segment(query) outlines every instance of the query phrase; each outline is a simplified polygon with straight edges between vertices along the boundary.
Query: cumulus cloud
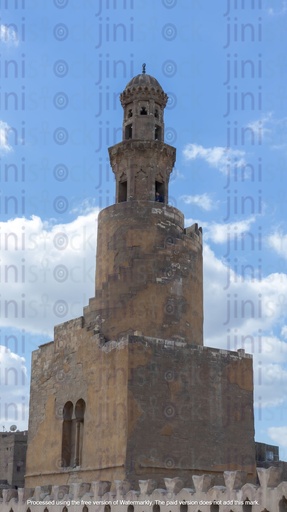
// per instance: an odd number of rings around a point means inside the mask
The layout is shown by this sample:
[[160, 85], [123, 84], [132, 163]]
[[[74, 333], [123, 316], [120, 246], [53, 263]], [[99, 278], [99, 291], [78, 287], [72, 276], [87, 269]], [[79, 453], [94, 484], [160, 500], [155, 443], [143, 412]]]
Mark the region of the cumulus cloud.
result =
[[262, 278], [255, 265], [236, 264], [236, 268], [217, 258], [209, 246], [205, 243], [204, 254], [205, 309], [205, 336], [213, 346], [219, 345], [223, 348], [232, 348], [236, 342], [236, 337], [231, 343], [229, 334], [236, 329], [241, 336], [261, 332], [270, 332], [276, 324], [284, 319], [285, 311], [285, 296], [287, 284], [287, 274], [274, 273]]
[[197, 159], [201, 159], [208, 163], [208, 165], [212, 167], [217, 169], [224, 174], [228, 174], [229, 169], [232, 159], [236, 158], [238, 167], [242, 166], [246, 164], [245, 159], [245, 152], [241, 150], [235, 150], [230, 148], [217, 146], [217, 147], [204, 148], [203, 146], [196, 144], [189, 143], [191, 144], [187, 144], [183, 150], [183, 154], [186, 160], [188, 161]]
[[94, 208], [89, 214], [79, 216], [71, 223], [50, 225], [44, 222], [38, 217], [34, 216], [30, 219], [18, 218], [0, 223], [1, 260], [0, 265], [1, 294], [0, 305], [1, 309], [0, 326], [7, 327], [12, 325], [16, 328], [24, 328], [31, 333], [52, 334], [54, 325], [81, 315], [83, 306], [87, 304], [89, 297], [94, 295], [95, 250], [96, 242], [96, 221], [99, 210]]
[[243, 347], [249, 353], [253, 354], [254, 370], [255, 404], [260, 407], [275, 406], [286, 403], [287, 369], [287, 343], [273, 334], [273, 330], [286, 316], [285, 294], [287, 285], [287, 274], [271, 274], [264, 278], [256, 278], [256, 268], [253, 275], [248, 273], [245, 276], [243, 270], [239, 265], [236, 272], [223, 261], [217, 258], [209, 246], [205, 243], [204, 254], [204, 277], [205, 345], [235, 351]]
[[260, 334], [257, 338], [257, 345], [253, 338], [247, 336], [244, 343], [244, 347], [246, 351], [253, 354], [254, 384], [254, 396], [255, 406], [260, 407], [273, 407], [281, 405], [286, 402], [287, 370], [287, 343], [272, 335], [267, 336]]
[[[217, 244], [225, 244], [235, 239], [235, 236], [239, 240], [241, 235], [245, 234], [250, 230], [251, 226], [256, 220], [255, 216], [252, 216], [242, 221], [227, 223], [205, 222], [200, 222], [200, 226], [203, 228], [204, 240], [207, 241], [211, 241]], [[191, 225], [198, 221], [190, 218], [186, 220], [186, 225]]]
[[12, 148], [9, 143], [8, 140], [8, 138], [10, 127], [7, 123], [1, 120], [0, 121], [0, 153], [6, 153], [12, 150]]
[[285, 447], [287, 447], [287, 427], [285, 426], [281, 427], [270, 427], [268, 430], [268, 434], [273, 441], [277, 443], [275, 444], [280, 444]]
[[218, 244], [222, 244], [228, 241], [240, 236], [240, 235], [249, 231], [251, 226], [255, 222], [255, 218], [253, 216], [249, 218], [241, 221], [228, 223], [213, 223], [209, 224], [205, 230], [206, 239]]
[[6, 347], [0, 345], [0, 375], [1, 397], [0, 417], [1, 427], [4, 426], [8, 431], [11, 425], [16, 425], [19, 430], [27, 428], [29, 402], [28, 400], [29, 394], [29, 381], [25, 359], [14, 353]]
[[197, 195], [191, 196], [193, 195], [184, 195], [179, 199], [181, 199], [187, 204], [193, 204], [206, 211], [209, 211], [215, 208], [215, 205], [210, 196], [206, 193], [205, 193], [201, 195]]
[[1, 24], [0, 27], [0, 42], [5, 44], [10, 45], [18, 46], [19, 42], [19, 40], [17, 32], [13, 26], [9, 25]]
[[287, 259], [287, 235], [281, 232], [278, 231], [268, 237], [267, 240], [268, 244], [276, 253], [282, 257], [282, 258]]

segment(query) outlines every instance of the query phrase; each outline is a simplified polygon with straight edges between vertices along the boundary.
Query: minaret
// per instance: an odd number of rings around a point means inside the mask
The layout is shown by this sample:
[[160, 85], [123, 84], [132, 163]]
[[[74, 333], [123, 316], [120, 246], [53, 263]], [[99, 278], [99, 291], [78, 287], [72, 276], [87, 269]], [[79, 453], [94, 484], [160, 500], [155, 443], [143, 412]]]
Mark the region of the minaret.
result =
[[109, 148], [110, 161], [116, 180], [116, 204], [101, 211], [98, 220], [98, 231], [95, 298], [91, 300], [85, 311], [85, 322], [92, 325], [97, 323], [106, 341], [117, 340], [128, 334], [140, 333], [149, 337], [184, 341], [190, 344], [202, 345], [203, 339], [202, 233], [195, 224], [190, 228], [184, 228], [184, 219], [181, 212], [168, 204], [169, 190], [169, 178], [175, 162], [176, 149], [164, 142], [164, 110], [168, 98], [157, 80], [146, 73], [144, 64], [142, 73], [134, 77], [127, 85], [120, 98], [123, 109], [123, 141]]
[[185, 228], [183, 214], [168, 202], [169, 177], [175, 161], [175, 149], [164, 142], [164, 113], [167, 97], [156, 79], [144, 71], [130, 81], [121, 95], [121, 102], [124, 110], [123, 140], [109, 149], [111, 165], [116, 178], [116, 203], [102, 210], [98, 218], [98, 230], [95, 297], [91, 299], [82, 316], [55, 326], [54, 341], [41, 346], [33, 353], [31, 379], [30, 412], [26, 480], [28, 489], [39, 485], [63, 485], [86, 482], [123, 480], [129, 482], [134, 490], [138, 489], [138, 480], [155, 480], [161, 489], [166, 479], [179, 477], [185, 487], [192, 487], [192, 475], [209, 474], [207, 480], [223, 485], [222, 471], [240, 470], [247, 473], [248, 480], [255, 482], [255, 461], [252, 358], [243, 351], [233, 352], [203, 347], [202, 235], [196, 224]]
[[124, 112], [122, 137], [124, 141], [109, 149], [111, 165], [116, 178], [116, 202], [135, 200], [155, 201], [156, 196], [160, 202], [168, 203], [168, 187], [169, 177], [174, 165], [176, 149], [164, 143], [164, 110], [168, 98], [156, 79], [145, 73], [145, 65], [143, 65], [143, 72], [131, 80], [120, 97]]

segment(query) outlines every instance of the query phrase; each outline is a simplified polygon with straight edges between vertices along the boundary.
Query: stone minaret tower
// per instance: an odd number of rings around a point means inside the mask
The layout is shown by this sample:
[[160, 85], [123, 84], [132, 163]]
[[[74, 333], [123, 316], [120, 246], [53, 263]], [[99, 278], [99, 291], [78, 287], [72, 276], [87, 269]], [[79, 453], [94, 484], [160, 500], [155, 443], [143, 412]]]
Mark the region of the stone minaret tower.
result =
[[190, 344], [203, 345], [203, 294], [202, 271], [202, 246], [201, 231], [195, 225], [185, 230], [183, 214], [168, 204], [170, 174], [174, 166], [176, 149], [164, 142], [164, 110], [167, 100], [167, 96], [156, 79], [144, 72], [128, 83], [120, 98], [123, 109], [123, 141], [109, 149], [110, 160], [116, 181], [116, 204], [103, 210], [99, 215], [95, 298], [91, 300], [85, 316], [88, 321], [94, 322], [96, 316], [102, 333], [106, 340], [118, 340], [122, 336], [136, 332], [151, 337], [185, 341]]
[[137, 490], [139, 480], [154, 479], [161, 488], [164, 478], [180, 477], [185, 487], [192, 487], [191, 475], [210, 473], [217, 483], [223, 483], [222, 471], [238, 469], [246, 472], [249, 480], [254, 480], [255, 472], [252, 359], [242, 351], [230, 352], [203, 347], [202, 235], [196, 224], [185, 228], [182, 212], [168, 204], [169, 179], [175, 160], [175, 148], [164, 143], [164, 113], [167, 97], [156, 79], [146, 74], [144, 68], [142, 73], [131, 80], [121, 95], [123, 110], [123, 141], [109, 149], [110, 161], [116, 180], [116, 203], [101, 211], [98, 220], [98, 232], [95, 295], [84, 310], [83, 316], [56, 326], [54, 341], [46, 344], [33, 353], [26, 483], [27, 488], [39, 485], [65, 485], [72, 482], [127, 480]]

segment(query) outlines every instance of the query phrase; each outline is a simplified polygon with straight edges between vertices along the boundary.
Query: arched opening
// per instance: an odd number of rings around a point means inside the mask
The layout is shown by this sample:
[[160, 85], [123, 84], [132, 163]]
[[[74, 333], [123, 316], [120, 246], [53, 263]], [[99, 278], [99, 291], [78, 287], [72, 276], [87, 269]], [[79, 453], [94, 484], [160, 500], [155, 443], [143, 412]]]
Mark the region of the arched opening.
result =
[[155, 134], [154, 136], [155, 140], [161, 140], [161, 127], [157, 125], [155, 127]]
[[119, 181], [118, 188], [118, 202], [123, 202], [127, 201], [127, 180], [124, 181], [120, 182]]
[[210, 508], [210, 512], [219, 512], [219, 505], [216, 504], [212, 504]]
[[188, 512], [188, 505], [186, 503], [182, 503], [180, 506], [180, 512]]
[[132, 124], [128, 124], [125, 128], [125, 139], [132, 139]]
[[160, 202], [165, 202], [165, 187], [164, 183], [157, 181], [155, 181], [155, 201]]
[[144, 107], [141, 107], [140, 114], [141, 115], [147, 115], [147, 111], [146, 107], [142, 106]]
[[154, 504], [156, 505], [153, 505], [153, 507], [152, 511], [155, 512], [160, 512], [160, 506], [158, 504]]
[[243, 509], [242, 507], [243, 512], [252, 512], [252, 504], [251, 506], [250, 501], [248, 497], [244, 500]]
[[132, 117], [133, 116], [133, 112], [132, 109], [129, 109], [128, 112], [128, 118]]
[[111, 506], [109, 505], [105, 505], [104, 510], [104, 512], [111, 512]]
[[63, 507], [62, 512], [68, 512], [68, 509], [65, 505], [64, 508]]
[[88, 512], [88, 508], [85, 504], [82, 510], [82, 512]]
[[62, 455], [61, 453], [62, 465], [63, 467], [67, 467], [71, 466], [72, 452], [72, 444], [73, 432], [72, 434], [73, 427], [72, 423], [73, 405], [71, 401], [69, 401], [64, 405], [63, 412], [62, 438]]
[[82, 461], [82, 450], [83, 442], [84, 422], [84, 418], [86, 405], [84, 399], [79, 399], [75, 406], [75, 421], [76, 425], [75, 438], [75, 456], [74, 465], [77, 466], [81, 465]]
[[134, 512], [134, 506], [133, 505], [129, 505], [127, 511], [128, 512]]
[[279, 512], [286, 512], [287, 510], [287, 501], [285, 497], [286, 496], [283, 496], [279, 503]]

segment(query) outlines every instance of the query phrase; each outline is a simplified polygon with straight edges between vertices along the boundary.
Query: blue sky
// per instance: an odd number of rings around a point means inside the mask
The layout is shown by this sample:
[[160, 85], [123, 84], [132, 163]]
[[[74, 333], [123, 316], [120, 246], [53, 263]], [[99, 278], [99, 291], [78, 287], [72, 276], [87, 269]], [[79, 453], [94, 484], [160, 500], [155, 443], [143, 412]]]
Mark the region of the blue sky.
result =
[[148, 73], [156, 77], [169, 97], [165, 115], [165, 141], [177, 148], [177, 158], [170, 184], [171, 204], [183, 211], [188, 225], [197, 222], [204, 228], [205, 345], [234, 350], [242, 347], [254, 354], [255, 410], [256, 440], [279, 445], [282, 459], [287, 459], [287, 347], [286, 294], [287, 274], [286, 171], [287, 143], [286, 40], [287, 2], [282, 0], [226, 0], [221, 3], [197, 0], [14, 0], [3, 0], [1, 4], [0, 37], [0, 157], [0, 240], [1, 254], [0, 340], [1, 426], [9, 429], [11, 424], [27, 428], [31, 353], [40, 344], [53, 338], [53, 325], [82, 314], [82, 309], [94, 292], [96, 221], [99, 210], [114, 202], [114, 178], [108, 164], [107, 147], [121, 140], [122, 109], [118, 97], [131, 77], [141, 72], [142, 63], [146, 63]]

